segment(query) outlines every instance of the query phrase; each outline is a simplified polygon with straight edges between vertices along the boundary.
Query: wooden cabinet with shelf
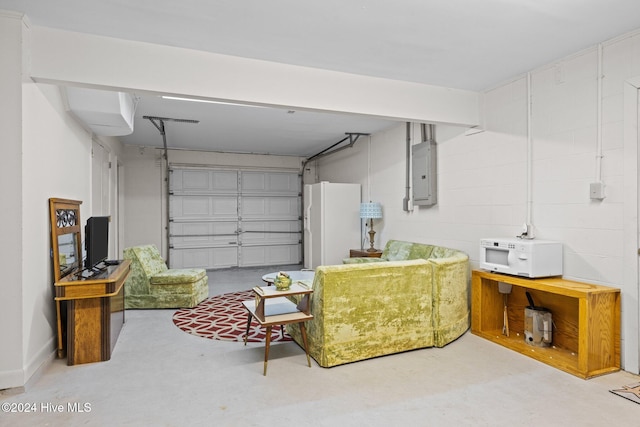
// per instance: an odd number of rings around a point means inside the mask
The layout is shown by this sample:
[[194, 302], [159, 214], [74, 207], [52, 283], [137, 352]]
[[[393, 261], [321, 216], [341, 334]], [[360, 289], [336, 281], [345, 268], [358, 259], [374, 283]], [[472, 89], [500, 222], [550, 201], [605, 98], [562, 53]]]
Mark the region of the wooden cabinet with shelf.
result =
[[[560, 277], [532, 279], [474, 270], [472, 276], [471, 330], [474, 334], [584, 379], [620, 370], [620, 289], [567, 280]], [[524, 310], [528, 303], [526, 292], [530, 293], [537, 306], [543, 306], [551, 311], [553, 318], [553, 341], [551, 347], [539, 347], [528, 345], [524, 339]], [[512, 285], [511, 291], [507, 296], [507, 315], [510, 332], [508, 337], [503, 332], [505, 299], [498, 289], [499, 282]]]
[[84, 278], [75, 274], [68, 275], [55, 284], [56, 295], [55, 299], [57, 303], [65, 302], [67, 307], [66, 326], [66, 345], [67, 361], [69, 365], [88, 363], [110, 360], [116, 342], [125, 320], [124, 301], [124, 283], [130, 272], [130, 260], [123, 260], [119, 264], [106, 267], [103, 272], [90, 278]]

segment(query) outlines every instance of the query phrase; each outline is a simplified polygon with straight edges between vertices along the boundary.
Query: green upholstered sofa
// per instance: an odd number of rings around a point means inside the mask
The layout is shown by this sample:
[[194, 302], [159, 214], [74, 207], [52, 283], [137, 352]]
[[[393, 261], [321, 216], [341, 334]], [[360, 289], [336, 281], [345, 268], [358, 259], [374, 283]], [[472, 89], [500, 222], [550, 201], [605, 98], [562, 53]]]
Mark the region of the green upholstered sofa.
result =
[[[346, 264], [321, 266], [317, 268], [314, 277], [311, 309], [314, 319], [306, 323], [310, 355], [324, 368], [379, 356], [428, 347], [442, 347], [458, 338], [468, 330], [470, 322], [469, 295], [469, 269], [468, 256], [463, 252], [447, 248], [408, 242], [390, 241], [386, 246], [381, 260], [373, 258], [351, 259]], [[298, 344], [303, 345], [299, 325], [292, 324], [287, 326], [289, 332]]]
[[131, 260], [131, 272], [125, 283], [125, 308], [171, 308], [194, 307], [208, 296], [208, 278], [204, 269], [169, 269], [155, 245], [144, 245], [124, 249], [124, 259]]

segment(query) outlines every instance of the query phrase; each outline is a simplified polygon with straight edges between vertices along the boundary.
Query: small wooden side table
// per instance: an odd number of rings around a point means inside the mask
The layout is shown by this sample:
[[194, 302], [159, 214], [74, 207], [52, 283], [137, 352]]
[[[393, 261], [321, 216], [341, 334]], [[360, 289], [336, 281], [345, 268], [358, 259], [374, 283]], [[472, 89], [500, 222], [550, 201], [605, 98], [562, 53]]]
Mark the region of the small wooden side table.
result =
[[366, 250], [354, 249], [350, 249], [350, 255], [348, 255], [352, 258], [357, 257], [369, 257], [380, 258], [382, 254], [382, 250], [377, 250], [374, 252], [370, 252], [365, 249]]
[[[300, 323], [300, 328], [308, 364], [311, 368], [305, 325], [303, 323], [314, 318], [310, 311], [310, 300], [312, 292], [311, 287], [299, 282], [293, 282], [289, 290], [280, 291], [273, 287], [253, 287], [255, 299], [241, 302], [248, 313], [246, 333], [243, 341], [246, 345], [252, 318], [256, 318], [260, 325], [266, 327], [266, 338], [263, 375], [266, 376], [272, 328], [273, 325], [283, 325], [293, 323]], [[297, 305], [286, 297], [294, 295], [304, 295]]]

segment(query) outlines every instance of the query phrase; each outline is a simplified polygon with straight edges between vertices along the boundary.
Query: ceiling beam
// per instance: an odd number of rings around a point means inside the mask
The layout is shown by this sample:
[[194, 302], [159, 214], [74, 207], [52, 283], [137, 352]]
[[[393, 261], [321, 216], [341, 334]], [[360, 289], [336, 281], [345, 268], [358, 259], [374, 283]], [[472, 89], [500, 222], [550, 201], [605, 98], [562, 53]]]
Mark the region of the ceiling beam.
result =
[[352, 113], [402, 121], [445, 123], [468, 126], [479, 125], [479, 93], [462, 90], [270, 62], [140, 42], [77, 33], [35, 26], [30, 29], [30, 66], [29, 75], [34, 81], [62, 85], [72, 85], [145, 94], [164, 94], [312, 111]]

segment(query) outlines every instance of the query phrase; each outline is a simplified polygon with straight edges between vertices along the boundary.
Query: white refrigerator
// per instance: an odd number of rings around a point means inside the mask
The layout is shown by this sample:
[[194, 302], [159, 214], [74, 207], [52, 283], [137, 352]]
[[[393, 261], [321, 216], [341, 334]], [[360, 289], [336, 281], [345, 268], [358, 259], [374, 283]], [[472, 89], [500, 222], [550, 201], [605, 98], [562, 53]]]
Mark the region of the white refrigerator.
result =
[[360, 234], [361, 226], [359, 214], [361, 185], [357, 184], [321, 182], [316, 184], [304, 185], [304, 269], [314, 269], [320, 265], [329, 265], [342, 264], [342, 259], [349, 257], [349, 249], [360, 248]]

